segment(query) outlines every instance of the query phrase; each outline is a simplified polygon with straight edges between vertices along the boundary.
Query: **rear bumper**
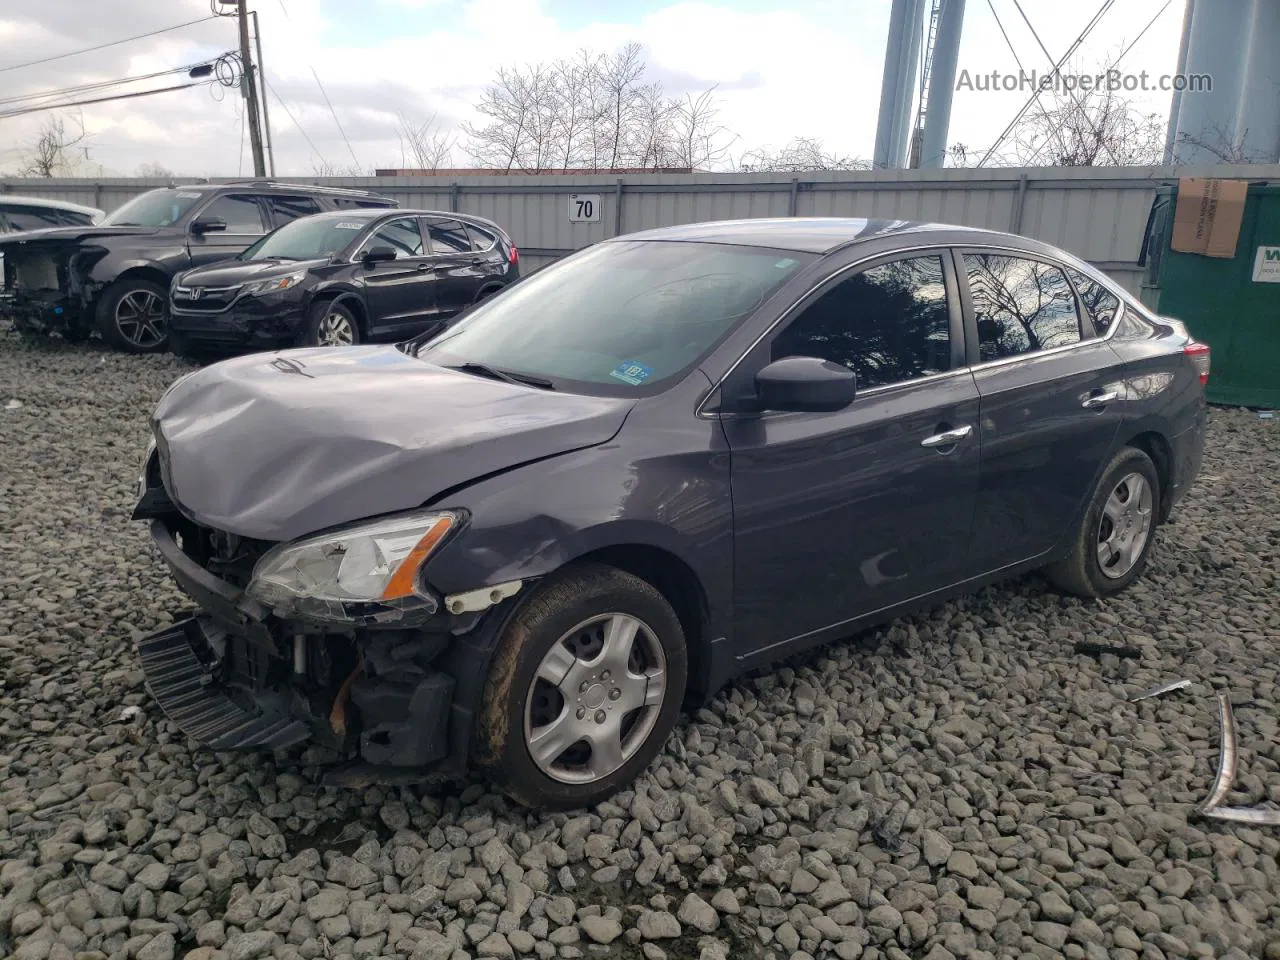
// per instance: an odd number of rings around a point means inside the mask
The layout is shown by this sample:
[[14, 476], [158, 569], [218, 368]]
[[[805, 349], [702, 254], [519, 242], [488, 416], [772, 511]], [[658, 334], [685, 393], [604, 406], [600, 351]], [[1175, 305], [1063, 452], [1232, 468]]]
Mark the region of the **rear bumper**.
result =
[[437, 768], [450, 752], [455, 680], [431, 664], [451, 640], [448, 634], [413, 631], [333, 630], [279, 620], [248, 598], [238, 587], [213, 575], [182, 549], [165, 519], [151, 520], [152, 540], [180, 588], [199, 606], [197, 615], [144, 637], [138, 647], [149, 690], [167, 715], [185, 734], [215, 750], [274, 749], [309, 742], [335, 751], [340, 760], [361, 762], [370, 779]]
[[269, 300], [243, 300], [222, 312], [207, 312], [184, 310], [169, 299], [169, 328], [180, 333], [189, 341], [231, 349], [240, 348], [262, 348], [293, 345], [302, 331], [306, 315], [302, 306], [288, 306], [272, 305]]
[[1201, 469], [1207, 417], [1207, 405], [1202, 403], [1197, 410], [1195, 423], [1170, 440], [1172, 458], [1171, 481], [1168, 503], [1169, 511], [1182, 499], [1198, 477]]

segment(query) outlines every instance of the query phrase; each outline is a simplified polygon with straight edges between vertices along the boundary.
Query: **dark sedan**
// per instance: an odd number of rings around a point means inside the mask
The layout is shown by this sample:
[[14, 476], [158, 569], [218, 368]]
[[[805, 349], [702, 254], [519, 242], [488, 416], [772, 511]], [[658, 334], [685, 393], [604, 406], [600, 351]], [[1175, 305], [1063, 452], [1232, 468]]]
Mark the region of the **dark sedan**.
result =
[[743, 671], [998, 579], [1041, 568], [1065, 590], [1096, 598], [1120, 591], [1142, 574], [1155, 533], [1200, 470], [1210, 353], [1178, 321], [1154, 315], [1099, 271], [1058, 249], [1017, 236], [953, 227], [836, 218], [699, 223], [606, 241], [542, 270], [439, 333], [393, 346], [291, 351], [218, 363], [175, 384], [159, 403], [137, 509], [174, 576], [199, 607], [194, 616], [141, 642], [150, 689], [178, 726], [215, 749], [321, 744], [349, 760], [328, 775], [346, 783], [476, 763], [512, 796], [533, 806], [574, 807], [598, 802], [631, 781], [657, 754], [684, 704], [701, 700]]
[[442, 322], [519, 278], [519, 253], [510, 236], [495, 223], [473, 216], [432, 211], [399, 209], [326, 212], [287, 224], [259, 240], [235, 259], [183, 272], [174, 279], [169, 296], [170, 339], [173, 352], [197, 358], [212, 353], [286, 346], [344, 346], [366, 341], [404, 340]]

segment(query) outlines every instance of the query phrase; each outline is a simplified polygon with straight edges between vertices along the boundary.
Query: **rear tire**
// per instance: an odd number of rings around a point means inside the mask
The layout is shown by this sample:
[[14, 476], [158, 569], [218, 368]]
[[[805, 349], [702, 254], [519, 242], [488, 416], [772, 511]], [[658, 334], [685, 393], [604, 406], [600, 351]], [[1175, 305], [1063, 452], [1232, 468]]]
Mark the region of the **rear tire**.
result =
[[1046, 568], [1044, 574], [1059, 588], [1082, 597], [1097, 598], [1118, 594], [1144, 573], [1154, 537], [1162, 494], [1159, 475], [1150, 457], [1138, 448], [1125, 447], [1114, 456], [1094, 490], [1082, 518], [1073, 532], [1070, 552], [1065, 558]]
[[495, 652], [475, 732], [475, 755], [479, 766], [509, 797], [526, 806], [550, 809], [576, 809], [600, 803], [634, 780], [660, 752], [678, 717], [687, 681], [687, 655], [681, 622], [663, 596], [649, 582], [612, 567], [590, 563], [566, 571], [542, 585], [507, 626]]
[[330, 346], [346, 346], [358, 344], [361, 340], [359, 324], [353, 311], [342, 303], [326, 299], [312, 305], [298, 345], [307, 347]]
[[110, 285], [100, 298], [97, 307], [97, 321], [104, 340], [113, 347], [131, 354], [157, 353], [168, 349], [167, 312], [167, 289], [149, 280], [125, 278]]

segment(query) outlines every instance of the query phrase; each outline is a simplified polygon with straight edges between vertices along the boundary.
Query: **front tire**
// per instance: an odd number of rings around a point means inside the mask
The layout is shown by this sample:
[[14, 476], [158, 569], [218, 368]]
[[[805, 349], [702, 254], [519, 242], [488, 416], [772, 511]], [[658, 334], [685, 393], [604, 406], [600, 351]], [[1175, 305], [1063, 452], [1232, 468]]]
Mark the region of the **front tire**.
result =
[[167, 291], [157, 283], [142, 279], [123, 279], [108, 287], [98, 302], [97, 317], [99, 328], [105, 341], [116, 348], [132, 354], [160, 353], [168, 348], [167, 313]]
[[1159, 475], [1150, 457], [1138, 448], [1126, 447], [1115, 455], [1093, 492], [1083, 517], [1073, 533], [1070, 553], [1062, 560], [1045, 569], [1045, 573], [1052, 582], [1063, 590], [1085, 597], [1097, 598], [1118, 594], [1144, 573], [1154, 536], [1162, 494]]
[[476, 730], [476, 758], [486, 773], [509, 797], [526, 806], [550, 809], [576, 809], [600, 803], [631, 782], [653, 761], [676, 723], [687, 683], [687, 654], [680, 620], [660, 592], [642, 579], [613, 567], [591, 564], [569, 570], [543, 585], [508, 624], [495, 653]]
[[300, 346], [316, 347], [321, 346], [348, 346], [360, 343], [360, 333], [358, 321], [353, 311], [342, 303], [331, 301], [322, 301], [312, 305], [308, 314], [308, 319], [303, 331]]

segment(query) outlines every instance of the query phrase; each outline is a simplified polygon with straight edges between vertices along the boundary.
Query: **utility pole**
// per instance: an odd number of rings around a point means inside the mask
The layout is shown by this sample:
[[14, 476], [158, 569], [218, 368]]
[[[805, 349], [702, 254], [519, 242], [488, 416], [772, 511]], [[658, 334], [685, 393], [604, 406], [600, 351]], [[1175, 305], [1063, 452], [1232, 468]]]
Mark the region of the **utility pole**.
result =
[[242, 64], [242, 91], [245, 101], [254, 165], [255, 177], [261, 177], [266, 175], [259, 116], [259, 106], [254, 75], [254, 66], [250, 51], [247, 0], [240, 0], [237, 4], [240, 55]]
[[[275, 168], [268, 105], [269, 98], [267, 94], [264, 64], [260, 39], [260, 30], [257, 11], [252, 11], [254, 40], [257, 56], [257, 66], [256, 79], [261, 81], [261, 89], [259, 93], [262, 111], [263, 124], [265, 132], [267, 156], [270, 176], [275, 178]], [[258, 89], [255, 83], [255, 90]]]

